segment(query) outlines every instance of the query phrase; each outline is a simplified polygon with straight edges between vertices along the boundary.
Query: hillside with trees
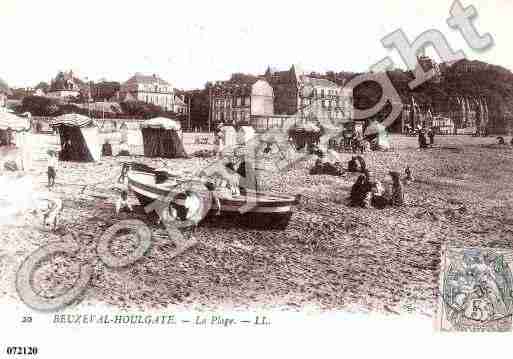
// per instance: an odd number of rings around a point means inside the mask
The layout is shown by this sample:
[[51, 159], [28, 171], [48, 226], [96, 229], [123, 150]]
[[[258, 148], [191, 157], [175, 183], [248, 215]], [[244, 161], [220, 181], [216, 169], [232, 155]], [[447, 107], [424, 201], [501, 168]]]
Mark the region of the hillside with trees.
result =
[[165, 111], [160, 107], [153, 104], [137, 101], [122, 102], [110, 111], [95, 110], [94, 102], [89, 108], [83, 104], [77, 104], [52, 98], [37, 96], [25, 96], [20, 105], [15, 108], [15, 112], [20, 113], [30, 112], [33, 116], [54, 117], [64, 114], [71, 113], [75, 113], [98, 118], [114, 119], [119, 118], [125, 118], [148, 119], [156, 117], [166, 117], [176, 119], [185, 124], [186, 116], [182, 114], [178, 114], [173, 112]]
[[[413, 98], [422, 107], [433, 109], [437, 113], [446, 114], [450, 111], [459, 111], [455, 98], [485, 98], [488, 105], [490, 122], [488, 126], [490, 131], [494, 133], [505, 133], [513, 129], [513, 73], [505, 68], [478, 61], [463, 60], [451, 66], [443, 64], [443, 76], [440, 83], [429, 81], [414, 89], [410, 89], [408, 84], [414, 78], [412, 73], [408, 71], [394, 70], [387, 73], [402, 100], [403, 104], [411, 104]], [[367, 82], [360, 85], [354, 89], [354, 103], [357, 108], [364, 109], [373, 106], [379, 99], [381, 95], [381, 88], [377, 83]], [[390, 109], [385, 109], [378, 117], [384, 116]], [[352, 77], [348, 77], [344, 82]]]

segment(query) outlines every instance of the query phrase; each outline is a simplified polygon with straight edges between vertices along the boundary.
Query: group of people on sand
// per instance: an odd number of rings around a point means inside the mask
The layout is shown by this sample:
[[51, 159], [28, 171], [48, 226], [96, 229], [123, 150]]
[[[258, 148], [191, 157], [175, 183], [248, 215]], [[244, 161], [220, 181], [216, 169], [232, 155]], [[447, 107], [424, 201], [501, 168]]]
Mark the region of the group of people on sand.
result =
[[400, 206], [404, 205], [404, 191], [399, 172], [391, 171], [388, 174], [391, 180], [385, 187], [382, 182], [375, 178], [371, 172], [366, 169], [357, 179], [351, 188], [350, 199], [350, 205], [353, 206], [367, 208], [384, 208], [388, 206]]
[[[355, 156], [349, 161], [348, 166], [349, 171], [361, 173], [351, 188], [350, 199], [350, 205], [359, 207], [368, 208], [372, 207], [377, 208], [384, 208], [388, 206], [400, 206], [404, 205], [404, 190], [400, 173], [396, 171], [389, 171], [388, 175], [390, 179], [386, 185], [377, 179], [373, 175], [366, 166], [364, 159], [360, 156]], [[404, 180], [407, 182], [413, 181], [411, 169], [408, 166], [405, 170], [405, 176]]]
[[364, 159], [361, 155], [354, 156], [349, 160], [346, 167], [341, 164], [340, 161], [331, 161], [327, 152], [318, 149], [314, 152], [318, 157], [314, 166], [310, 169], [310, 174], [320, 174], [338, 176], [345, 176], [346, 173], [360, 173], [351, 189], [350, 198], [350, 205], [360, 207], [368, 208], [372, 207], [377, 208], [383, 208], [389, 206], [402, 206], [404, 203], [404, 193], [403, 182], [408, 183], [413, 181], [412, 171], [408, 165], [405, 170], [405, 175], [403, 179], [398, 171], [392, 171], [388, 172], [389, 179], [385, 185], [372, 174], [367, 167]]

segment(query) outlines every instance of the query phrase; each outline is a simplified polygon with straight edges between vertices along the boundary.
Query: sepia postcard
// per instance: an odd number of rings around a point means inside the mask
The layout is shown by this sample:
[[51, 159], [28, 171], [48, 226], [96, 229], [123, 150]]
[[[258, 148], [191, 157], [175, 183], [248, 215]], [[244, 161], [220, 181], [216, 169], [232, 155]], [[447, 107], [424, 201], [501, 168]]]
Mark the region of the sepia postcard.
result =
[[214, 357], [350, 357], [485, 356], [513, 331], [513, 49], [510, 43], [513, 0], [358, 1], [160, 1], [1, 0], [0, 11], [2, 34], [0, 65], [0, 358]]

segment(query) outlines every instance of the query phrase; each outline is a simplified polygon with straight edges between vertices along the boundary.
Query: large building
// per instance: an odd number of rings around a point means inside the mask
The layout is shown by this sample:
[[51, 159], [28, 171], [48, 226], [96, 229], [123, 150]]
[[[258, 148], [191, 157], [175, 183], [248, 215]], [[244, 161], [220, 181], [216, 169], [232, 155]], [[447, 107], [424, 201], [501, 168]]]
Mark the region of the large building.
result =
[[236, 125], [241, 124], [250, 124], [252, 116], [268, 116], [274, 114], [273, 93], [273, 89], [267, 81], [251, 76], [244, 78], [238, 78], [232, 77], [230, 81], [217, 82], [209, 88], [210, 100], [210, 117], [213, 123], [228, 123]]
[[332, 120], [350, 121], [353, 114], [352, 110], [353, 106], [352, 91], [345, 89], [333, 82], [324, 78], [318, 78], [306, 75], [296, 66], [292, 65], [290, 69], [285, 71], [278, 71], [268, 68], [264, 76], [264, 78], [272, 85], [274, 93], [274, 110], [276, 115], [296, 115], [302, 117], [309, 117], [316, 120], [320, 120], [327, 117]]
[[63, 99], [68, 98], [74, 98], [79, 97], [82, 92], [87, 92], [87, 85], [73, 74], [73, 70], [68, 72], [64, 72], [60, 71], [55, 78], [51, 80], [50, 87], [47, 96], [55, 98], [59, 98]]
[[187, 114], [187, 105], [185, 102], [184, 98], [176, 95], [175, 90], [170, 83], [164, 80], [155, 74], [151, 75], [146, 75], [139, 73], [137, 73], [121, 85], [119, 93], [119, 101], [140, 101], [153, 104], [159, 106], [168, 111], [179, 113]]
[[116, 99], [118, 93], [120, 89], [120, 83], [113, 81], [107, 81], [105, 78], [92, 85], [91, 97], [96, 101], [108, 101]]

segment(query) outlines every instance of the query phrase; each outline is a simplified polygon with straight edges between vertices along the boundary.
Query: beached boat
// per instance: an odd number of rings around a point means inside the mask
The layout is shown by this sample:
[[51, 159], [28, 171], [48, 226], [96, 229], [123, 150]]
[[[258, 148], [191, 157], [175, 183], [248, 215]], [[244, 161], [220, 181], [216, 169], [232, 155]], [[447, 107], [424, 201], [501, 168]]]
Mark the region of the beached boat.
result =
[[[257, 228], [283, 228], [287, 226], [295, 207], [299, 203], [300, 195], [295, 196], [259, 191], [246, 191], [242, 190], [240, 195], [235, 196], [225, 193], [215, 193], [220, 203], [220, 216], [211, 216], [218, 211], [213, 203], [209, 212], [205, 215], [207, 222], [217, 221], [226, 224], [232, 223]], [[173, 197], [172, 202], [179, 205], [183, 205], [183, 199], [179, 196], [168, 195], [175, 193], [177, 184], [181, 181], [178, 177], [166, 176], [164, 181], [156, 179], [163, 173], [144, 166], [131, 167], [127, 174], [129, 190], [134, 193], [141, 205], [146, 206], [158, 200]], [[202, 191], [196, 192], [200, 197], [211, 198], [207, 188]]]

